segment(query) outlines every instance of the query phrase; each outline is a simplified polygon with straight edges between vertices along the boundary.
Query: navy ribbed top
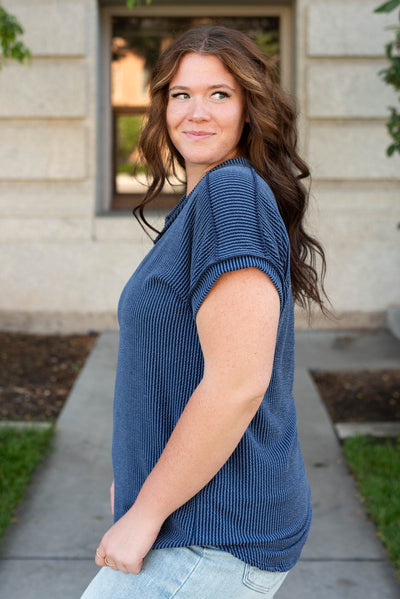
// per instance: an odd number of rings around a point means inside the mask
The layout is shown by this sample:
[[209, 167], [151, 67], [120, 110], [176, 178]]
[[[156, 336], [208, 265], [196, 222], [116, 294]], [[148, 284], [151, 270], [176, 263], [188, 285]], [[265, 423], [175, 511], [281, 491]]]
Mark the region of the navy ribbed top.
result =
[[210, 482], [196, 495], [166, 520], [153, 548], [199, 545], [213, 545], [229, 552], [245, 562], [265, 570], [286, 571], [295, 565], [305, 542], [311, 522], [310, 488], [307, 481], [297, 433], [296, 413], [292, 392], [294, 373], [294, 323], [289, 264], [289, 240], [272, 192], [265, 182], [242, 157], [226, 161], [208, 172], [188, 196], [184, 196], [167, 217], [153, 247], [130, 278], [121, 295], [118, 310], [120, 341], [114, 403], [113, 462], [115, 482], [115, 520], [119, 519], [133, 504], [144, 482], [160, 456], [188, 400], [202, 378], [204, 363], [195, 322], [197, 310], [221, 273], [255, 266], [269, 276], [280, 295], [280, 318], [271, 380], [260, 407], [233, 454]]

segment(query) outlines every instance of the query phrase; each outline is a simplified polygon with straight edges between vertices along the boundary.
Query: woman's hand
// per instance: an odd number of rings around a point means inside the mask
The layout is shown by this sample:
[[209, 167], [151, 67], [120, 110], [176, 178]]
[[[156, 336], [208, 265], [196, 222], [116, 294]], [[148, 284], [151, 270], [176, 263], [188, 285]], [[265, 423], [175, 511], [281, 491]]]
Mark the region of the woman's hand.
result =
[[153, 545], [161, 528], [162, 522], [158, 521], [134, 505], [130, 510], [107, 531], [103, 537], [96, 552], [96, 557], [95, 561], [98, 566], [108, 566], [114, 569], [127, 573], [138, 574], [142, 568], [143, 560]]

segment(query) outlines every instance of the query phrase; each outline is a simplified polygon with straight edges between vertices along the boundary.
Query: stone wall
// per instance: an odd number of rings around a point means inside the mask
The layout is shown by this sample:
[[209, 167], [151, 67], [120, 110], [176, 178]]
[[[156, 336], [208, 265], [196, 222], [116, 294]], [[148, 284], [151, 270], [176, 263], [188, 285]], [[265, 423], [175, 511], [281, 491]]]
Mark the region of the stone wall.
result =
[[385, 313], [390, 304], [400, 304], [399, 247], [400, 195], [400, 160], [398, 156], [387, 158], [384, 150], [391, 143], [385, 127], [389, 105], [399, 105], [395, 93], [378, 78], [378, 71], [385, 66], [384, 45], [393, 35], [385, 27], [396, 22], [397, 14], [382, 15], [372, 12], [379, 2], [374, 0], [300, 0], [297, 4], [297, 94], [300, 101], [302, 144], [311, 167], [313, 177], [311, 226], [326, 247], [328, 266], [327, 290], [339, 318], [335, 326], [376, 326], [384, 323]]
[[[3, 0], [3, 5], [19, 18], [26, 32], [24, 40], [34, 55], [30, 67], [8, 62], [0, 73], [0, 289], [0, 328], [40, 331], [82, 331], [116, 326], [116, 306], [123, 284], [152, 245], [132, 217], [101, 212], [101, 154], [105, 146], [101, 138], [100, 31], [97, 0], [34, 0], [11, 0]], [[341, 320], [332, 322], [316, 318], [315, 326], [374, 326], [382, 323], [387, 306], [400, 303], [400, 279], [394, 275], [399, 255], [399, 158], [386, 159], [385, 150], [389, 140], [385, 132], [386, 106], [397, 100], [375, 74], [384, 65], [383, 48], [388, 35], [383, 26], [395, 18], [372, 14], [375, 3], [368, 0], [299, 0], [294, 8], [296, 24], [296, 92], [301, 112], [300, 128], [303, 151], [312, 166], [314, 180], [310, 224], [326, 246], [329, 270], [328, 291]], [[307, 325], [302, 313], [298, 313], [298, 327]]]
[[34, 10], [30, 0], [5, 0], [3, 5], [19, 19], [25, 30], [24, 40], [34, 56], [29, 67], [9, 61], [0, 73], [0, 216], [0, 327], [35, 331], [50, 330], [69, 331], [116, 326], [116, 303], [124, 280], [145, 251], [120, 238], [110, 243], [105, 232], [103, 239], [97, 239], [98, 166], [99, 60], [99, 18], [96, 0], [35, 0]]

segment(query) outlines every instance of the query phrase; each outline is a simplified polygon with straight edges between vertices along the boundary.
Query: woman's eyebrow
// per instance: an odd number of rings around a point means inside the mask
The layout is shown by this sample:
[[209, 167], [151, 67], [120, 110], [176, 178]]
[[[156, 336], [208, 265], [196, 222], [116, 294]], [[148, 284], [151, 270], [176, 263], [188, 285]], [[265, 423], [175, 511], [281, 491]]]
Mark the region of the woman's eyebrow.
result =
[[220, 83], [222, 84], [213, 85], [208, 88], [211, 89], [219, 89], [223, 87], [223, 88], [227, 88], [234, 92], [237, 90], [230, 85], [226, 83]]
[[[209, 90], [225, 88], [227, 88], [234, 92], [236, 91], [236, 89], [226, 83], [221, 83], [219, 84], [215, 84], [206, 88]], [[169, 91], [179, 90], [186, 91], [190, 90], [190, 88], [184, 85], [176, 85], [174, 86], [169, 88]]]

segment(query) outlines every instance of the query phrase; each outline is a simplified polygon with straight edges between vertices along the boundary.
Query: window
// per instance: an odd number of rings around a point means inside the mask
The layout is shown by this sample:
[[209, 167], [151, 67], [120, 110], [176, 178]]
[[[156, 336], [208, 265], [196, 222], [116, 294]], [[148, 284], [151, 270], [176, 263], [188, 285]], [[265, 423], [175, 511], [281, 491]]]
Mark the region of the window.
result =
[[[117, 14], [109, 8], [109, 97], [108, 104], [111, 108], [111, 171], [110, 183], [112, 199], [112, 208], [117, 210], [131, 209], [142, 200], [146, 184], [145, 165], [140, 163], [136, 148], [141, 126], [142, 118], [148, 104], [148, 77], [160, 53], [180, 33], [193, 26], [206, 23], [220, 24], [244, 31], [257, 42], [264, 52], [276, 60], [280, 68], [282, 81], [288, 81], [287, 59], [288, 51], [283, 51], [282, 39], [284, 8], [268, 11], [272, 14], [249, 14], [257, 9], [240, 10], [244, 15], [218, 15], [210, 17], [202, 17], [201, 12], [210, 14], [215, 8], [209, 10], [198, 8], [199, 14], [186, 16], [158, 15], [159, 10], [155, 7], [144, 15], [139, 13]], [[159, 198], [148, 207], [169, 209], [176, 203], [183, 192], [183, 184], [177, 180], [173, 185], [167, 186]], [[176, 11], [181, 14], [184, 9], [181, 7]]]

